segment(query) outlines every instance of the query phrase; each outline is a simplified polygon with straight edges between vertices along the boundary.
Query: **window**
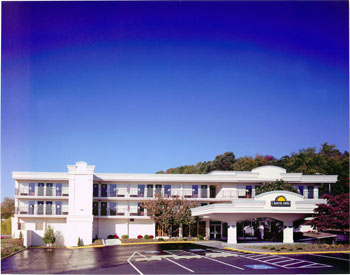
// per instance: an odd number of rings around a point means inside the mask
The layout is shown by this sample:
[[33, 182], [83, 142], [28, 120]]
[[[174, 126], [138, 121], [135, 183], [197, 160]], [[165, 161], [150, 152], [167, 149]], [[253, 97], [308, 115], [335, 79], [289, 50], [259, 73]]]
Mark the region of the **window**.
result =
[[93, 202], [93, 214], [94, 216], [98, 216], [98, 202]]
[[302, 195], [304, 195], [304, 186], [298, 186], [299, 193]]
[[47, 201], [46, 204], [46, 210], [45, 214], [48, 215], [52, 215], [53, 214], [52, 211], [52, 201]]
[[38, 183], [38, 196], [44, 196], [44, 183]]
[[308, 186], [308, 197], [309, 199], [313, 199], [314, 197], [314, 186]]
[[207, 191], [208, 186], [206, 185], [201, 185], [201, 198], [208, 198], [208, 189]]
[[252, 186], [246, 186], [246, 198], [252, 198]]
[[43, 222], [36, 222], [36, 226], [35, 230], [43, 230]]
[[155, 190], [156, 195], [161, 196], [162, 192], [162, 186], [160, 185], [156, 185], [156, 192]]
[[107, 184], [101, 184], [101, 197], [107, 197]]
[[98, 197], [99, 196], [98, 191], [98, 184], [93, 184], [93, 197]]
[[29, 196], [35, 196], [35, 183], [29, 183]]
[[145, 193], [145, 185], [138, 185], [138, 197], [144, 197]]
[[34, 215], [34, 208], [35, 202], [33, 201], [29, 201], [29, 205], [28, 214], [33, 215]]
[[129, 209], [130, 215], [137, 215], [138, 213], [138, 203], [134, 202], [131, 202], [129, 205]]
[[56, 209], [56, 215], [61, 215], [62, 211], [62, 202], [58, 201], [55, 203]]
[[47, 183], [46, 186], [46, 196], [52, 196], [53, 194], [53, 184], [51, 183]]
[[176, 197], [180, 196], [180, 185], [173, 185], [171, 189], [171, 195], [172, 197]]
[[164, 185], [164, 197], [170, 197], [171, 195], [171, 185]]
[[107, 202], [101, 202], [101, 216], [107, 216]]
[[56, 186], [56, 196], [62, 196], [62, 184], [61, 183], [57, 183]]
[[198, 198], [198, 185], [192, 185], [192, 197], [194, 198]]
[[117, 188], [116, 184], [111, 184], [109, 185], [110, 191], [110, 192], [109, 196], [112, 197], [116, 197], [117, 195]]
[[140, 216], [144, 216], [144, 208], [142, 207], [142, 203], [138, 203], [138, 213], [136, 213]]
[[117, 203], [115, 202], [109, 202], [110, 214], [111, 216], [115, 216], [117, 212]]
[[44, 213], [44, 201], [38, 201], [37, 204], [37, 214], [39, 215], [43, 215]]
[[151, 184], [152, 185], [147, 185], [147, 197], [153, 197], [153, 185]]

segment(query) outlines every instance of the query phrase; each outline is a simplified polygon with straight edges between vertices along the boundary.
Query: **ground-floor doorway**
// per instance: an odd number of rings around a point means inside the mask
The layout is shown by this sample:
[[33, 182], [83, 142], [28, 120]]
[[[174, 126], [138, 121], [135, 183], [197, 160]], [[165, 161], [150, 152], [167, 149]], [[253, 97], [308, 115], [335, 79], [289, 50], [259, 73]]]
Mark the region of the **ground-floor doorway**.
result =
[[255, 219], [239, 222], [237, 224], [237, 238], [238, 242], [254, 242], [258, 241], [279, 242], [283, 242], [283, 222], [275, 219], [269, 218], [255, 218]]

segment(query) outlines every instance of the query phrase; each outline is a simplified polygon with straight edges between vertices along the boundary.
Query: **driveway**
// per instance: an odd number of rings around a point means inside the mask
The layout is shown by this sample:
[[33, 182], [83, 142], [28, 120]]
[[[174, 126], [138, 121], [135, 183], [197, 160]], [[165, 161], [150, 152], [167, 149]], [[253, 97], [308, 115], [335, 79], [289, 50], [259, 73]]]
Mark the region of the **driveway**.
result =
[[11, 274], [25, 273], [34, 274], [62, 273], [95, 274], [214, 274], [329, 274], [349, 274], [350, 254], [316, 254], [294, 255], [262, 255], [225, 250], [196, 244], [186, 244], [156, 244], [121, 246], [113, 246], [97, 248], [73, 249], [54, 249], [50, 252], [43, 249], [28, 249], [2, 261], [2, 273]]

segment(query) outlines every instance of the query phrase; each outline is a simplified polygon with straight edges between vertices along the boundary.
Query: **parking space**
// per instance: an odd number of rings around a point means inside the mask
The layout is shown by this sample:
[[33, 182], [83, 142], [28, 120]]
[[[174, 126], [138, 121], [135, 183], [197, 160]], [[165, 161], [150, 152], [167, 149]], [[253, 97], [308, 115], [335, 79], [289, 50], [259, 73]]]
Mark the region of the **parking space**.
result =
[[66, 249], [56, 249], [49, 252], [42, 249], [29, 249], [2, 261], [2, 273], [28, 273], [32, 274], [49, 273], [109, 274], [137, 274], [141, 275], [152, 274], [266, 274], [267, 270], [271, 274], [328, 274], [332, 273], [349, 274], [350, 255], [345, 253], [341, 254], [314, 254], [292, 255], [276, 255], [256, 254], [212, 248], [207, 246], [192, 244], [151, 244], [149, 245], [121, 246], [72, 250]]

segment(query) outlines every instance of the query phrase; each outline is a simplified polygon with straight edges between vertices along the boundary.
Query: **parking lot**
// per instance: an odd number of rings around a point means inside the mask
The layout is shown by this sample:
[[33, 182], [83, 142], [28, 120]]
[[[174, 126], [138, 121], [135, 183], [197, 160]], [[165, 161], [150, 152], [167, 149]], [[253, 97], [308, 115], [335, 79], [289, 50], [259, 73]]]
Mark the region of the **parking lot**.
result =
[[147, 245], [117, 246], [97, 248], [75, 249], [55, 249], [48, 251], [41, 249], [28, 249], [2, 261], [2, 273], [14, 274], [19, 273], [41, 274], [46, 273], [60, 273], [99, 274], [215, 274], [294, 274], [328, 274], [332, 273], [341, 274], [349, 274], [350, 255], [345, 253], [323, 254], [281, 255], [254, 254], [220, 249], [194, 244], [149, 244]]

